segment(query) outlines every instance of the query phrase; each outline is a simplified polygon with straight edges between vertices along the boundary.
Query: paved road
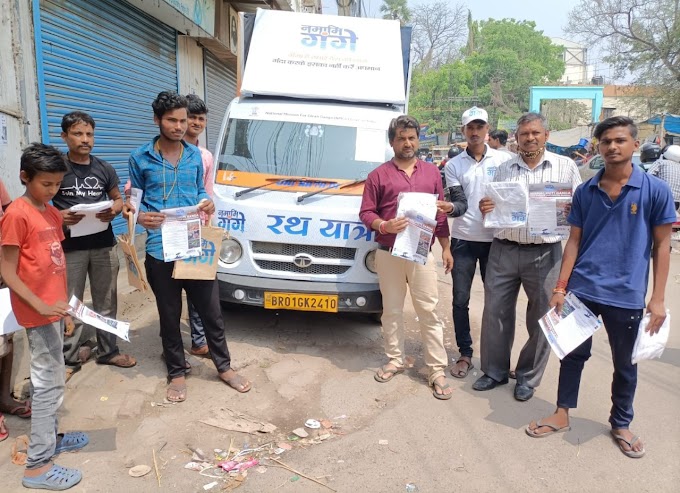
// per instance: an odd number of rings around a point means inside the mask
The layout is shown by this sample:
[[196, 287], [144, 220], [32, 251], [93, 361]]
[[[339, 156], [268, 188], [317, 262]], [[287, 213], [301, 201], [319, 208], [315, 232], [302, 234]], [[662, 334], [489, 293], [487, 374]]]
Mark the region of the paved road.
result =
[[[407, 304], [408, 351], [415, 359], [414, 368], [385, 385], [374, 382], [372, 373], [383, 361], [380, 328], [367, 318], [240, 308], [226, 311], [227, 331], [235, 366], [254, 381], [254, 390], [241, 396], [216, 380], [212, 362], [190, 357], [194, 370], [188, 381], [188, 401], [179, 405], [151, 406], [163, 400], [165, 381], [155, 309], [152, 298], [135, 293], [123, 295], [121, 318], [133, 322], [132, 343], [121, 347], [136, 356], [141, 363], [131, 371], [89, 364], [69, 382], [61, 419], [62, 429], [81, 429], [90, 432], [91, 445], [80, 453], [63, 455], [58, 462], [83, 469], [85, 479], [73, 492], [201, 491], [213, 479], [183, 468], [190, 459], [189, 445], [208, 451], [228, 448], [232, 439], [235, 448], [283, 440], [308, 418], [329, 419], [336, 425], [331, 438], [315, 445], [292, 442], [294, 449], [282, 454], [280, 461], [309, 476], [320, 479], [339, 492], [405, 492], [407, 483], [415, 484], [420, 492], [646, 491], [655, 492], [676, 491], [680, 480], [680, 389], [680, 332], [676, 318], [669, 345], [661, 360], [641, 363], [634, 430], [644, 438], [648, 454], [638, 461], [623, 456], [608, 435], [609, 392], [612, 364], [604, 330], [596, 335], [591, 359], [584, 372], [580, 407], [573, 413], [572, 432], [540, 440], [528, 438], [523, 431], [529, 421], [553, 412], [559, 360], [552, 357], [540, 388], [532, 400], [521, 404], [512, 398], [512, 384], [484, 393], [472, 392], [471, 385], [478, 374], [473, 370], [465, 381], [451, 379], [455, 397], [445, 403], [435, 400], [426, 384], [415, 315]], [[262, 474], [251, 469], [239, 492], [321, 492], [330, 490], [302, 478], [291, 482], [292, 473], [280, 467], [269, 467]], [[224, 423], [230, 409], [278, 426], [274, 433], [255, 435], [226, 431], [200, 423], [214, 418]], [[21, 468], [9, 463], [10, 440], [0, 444], [0, 490], [25, 491], [20, 485]], [[451, 280], [440, 272], [440, 314], [446, 323], [446, 340], [450, 358], [455, 356], [450, 310]], [[151, 453], [165, 443], [157, 461], [162, 475], [160, 489], [154, 473], [137, 479], [128, 476], [128, 467], [135, 464], [153, 465]], [[680, 255], [673, 255], [666, 300], [672, 311], [680, 298]], [[483, 297], [481, 283], [477, 278], [472, 295], [473, 335], [477, 350]], [[525, 340], [524, 317], [526, 299], [519, 300], [516, 353]], [[29, 431], [28, 422], [8, 417], [12, 437]], [[184, 325], [185, 341], [189, 347], [188, 328]]]

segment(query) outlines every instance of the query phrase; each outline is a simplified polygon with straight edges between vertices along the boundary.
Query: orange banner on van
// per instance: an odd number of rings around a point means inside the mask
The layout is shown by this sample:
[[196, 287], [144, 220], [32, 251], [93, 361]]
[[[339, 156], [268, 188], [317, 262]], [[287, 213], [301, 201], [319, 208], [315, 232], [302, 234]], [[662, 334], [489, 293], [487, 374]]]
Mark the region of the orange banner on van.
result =
[[362, 195], [364, 182], [359, 182], [354, 185], [349, 185], [356, 180], [306, 177], [294, 177], [232, 170], [218, 170], [216, 177], [216, 184], [246, 188], [262, 186], [263, 189], [291, 192], [310, 192], [323, 189], [325, 194], [340, 195]]

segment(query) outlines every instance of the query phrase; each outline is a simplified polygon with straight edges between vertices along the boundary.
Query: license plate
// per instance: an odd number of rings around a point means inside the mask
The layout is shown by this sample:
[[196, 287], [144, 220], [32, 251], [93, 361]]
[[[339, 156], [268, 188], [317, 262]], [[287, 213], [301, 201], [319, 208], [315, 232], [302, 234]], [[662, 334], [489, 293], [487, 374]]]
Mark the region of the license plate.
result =
[[338, 295], [317, 295], [294, 293], [270, 292], [264, 292], [264, 308], [269, 309], [280, 309], [304, 311], [333, 312], [338, 312]]

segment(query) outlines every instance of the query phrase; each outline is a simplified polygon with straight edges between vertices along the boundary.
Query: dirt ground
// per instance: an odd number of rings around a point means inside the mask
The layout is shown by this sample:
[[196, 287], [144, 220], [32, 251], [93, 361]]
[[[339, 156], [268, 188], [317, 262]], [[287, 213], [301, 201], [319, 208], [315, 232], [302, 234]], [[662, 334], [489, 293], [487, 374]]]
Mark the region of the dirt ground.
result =
[[[427, 385], [414, 311], [407, 302], [408, 353], [415, 358], [414, 367], [385, 385], [374, 382], [373, 371], [384, 362], [380, 327], [367, 317], [263, 310], [241, 307], [224, 310], [234, 367], [254, 381], [253, 391], [242, 396], [219, 382], [211, 361], [192, 357], [186, 403], [164, 404], [165, 381], [155, 305], [151, 297], [129, 290], [122, 275], [120, 319], [131, 321], [131, 343], [121, 342], [121, 349], [137, 357], [139, 365], [126, 370], [89, 363], [69, 381], [61, 414], [60, 429], [88, 431], [91, 444], [81, 452], [59, 456], [58, 463], [82, 469], [85, 479], [72, 492], [222, 491], [238, 486], [238, 492], [424, 492], [643, 491], [677, 491], [680, 480], [680, 389], [680, 331], [675, 318], [669, 344], [661, 360], [641, 362], [633, 430], [644, 438], [648, 455], [639, 461], [624, 457], [609, 436], [607, 423], [612, 363], [604, 329], [596, 333], [593, 350], [582, 380], [579, 408], [573, 412], [571, 432], [539, 440], [528, 438], [523, 430], [530, 421], [553, 412], [559, 363], [554, 354], [534, 398], [523, 404], [512, 398], [514, 382], [483, 394], [470, 389], [480, 370], [474, 369], [464, 381], [448, 377], [455, 393], [451, 401], [436, 401]], [[196, 446], [212, 457], [215, 449], [228, 450], [230, 445], [235, 449], [269, 447], [259, 452], [262, 467], [249, 469], [242, 482], [224, 476], [213, 478], [185, 468]], [[20, 484], [22, 468], [10, 463], [10, 446], [17, 435], [29, 433], [29, 422], [7, 416], [11, 437], [0, 445], [0, 491], [25, 491]], [[451, 359], [457, 356], [451, 320], [451, 279], [440, 271], [440, 315], [444, 322], [447, 349]], [[239, 415], [277, 427], [272, 433], [242, 433], [218, 428]], [[484, 291], [478, 276], [473, 287], [471, 311], [474, 345], [477, 352]], [[680, 297], [680, 255], [673, 255], [666, 304], [673, 311]], [[308, 438], [291, 442], [291, 432], [310, 418], [324, 420], [329, 429], [311, 430]], [[514, 359], [526, 338], [524, 322], [526, 299], [520, 297]], [[17, 381], [27, 376], [24, 336], [17, 340]], [[161, 480], [153, 471], [138, 479], [127, 473], [133, 465], [154, 465], [154, 450]], [[267, 459], [282, 441], [293, 448], [277, 455], [280, 464]], [[182, 322], [186, 348], [190, 343], [186, 321]], [[203, 487], [213, 482], [218, 484], [206, 491]], [[473, 362], [479, 369], [478, 351]]]

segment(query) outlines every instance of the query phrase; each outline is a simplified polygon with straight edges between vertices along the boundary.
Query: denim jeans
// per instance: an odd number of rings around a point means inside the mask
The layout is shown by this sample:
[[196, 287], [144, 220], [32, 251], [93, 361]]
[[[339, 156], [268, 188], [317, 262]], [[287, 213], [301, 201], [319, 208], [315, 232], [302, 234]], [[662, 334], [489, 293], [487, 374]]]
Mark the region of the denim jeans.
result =
[[63, 333], [60, 321], [26, 330], [30, 354], [30, 375], [33, 392], [32, 397], [32, 405], [31, 428], [26, 465], [27, 469], [35, 469], [46, 465], [55, 453], [57, 441], [58, 420], [57, 412], [63, 401], [65, 386], [65, 374], [63, 350]]
[[469, 316], [469, 308], [470, 294], [477, 263], [479, 261], [482, 282], [484, 282], [488, 257], [492, 242], [478, 242], [452, 238], [451, 243], [451, 251], [454, 261], [454, 265], [451, 272], [453, 285], [453, 321], [457, 345], [461, 356], [472, 357], [473, 353]]
[[195, 307], [187, 295], [187, 303], [192, 343], [192, 348], [199, 348], [207, 345], [207, 339], [206, 341], [205, 331], [202, 320]]
[[[611, 391], [612, 404], [609, 421], [613, 429], [628, 429], [634, 415], [633, 408], [633, 403], [637, 382], [637, 366], [631, 363], [632, 353], [643, 313], [643, 309], [628, 309], [581, 300], [597, 316], [601, 316], [607, 333], [613, 359], [614, 369]], [[592, 336], [562, 359], [560, 368], [557, 406], [563, 408], [576, 408], [582, 372], [585, 363], [591, 356]]]
[[[67, 280], [69, 296], [74, 295], [82, 301], [88, 276], [92, 300], [92, 309], [103, 316], [115, 319], [117, 314], [117, 280], [119, 269], [119, 259], [117, 253], [117, 247], [110, 247], [87, 250], [79, 250], [66, 252], [67, 272]], [[92, 332], [96, 333], [98, 349], [97, 358], [99, 362], [106, 362], [120, 353], [116, 336], [108, 332], [83, 325], [81, 321], [74, 318], [75, 328], [72, 334], [64, 338], [64, 353], [65, 365], [79, 369], [81, 362], [78, 355], [80, 347], [92, 337]]]

